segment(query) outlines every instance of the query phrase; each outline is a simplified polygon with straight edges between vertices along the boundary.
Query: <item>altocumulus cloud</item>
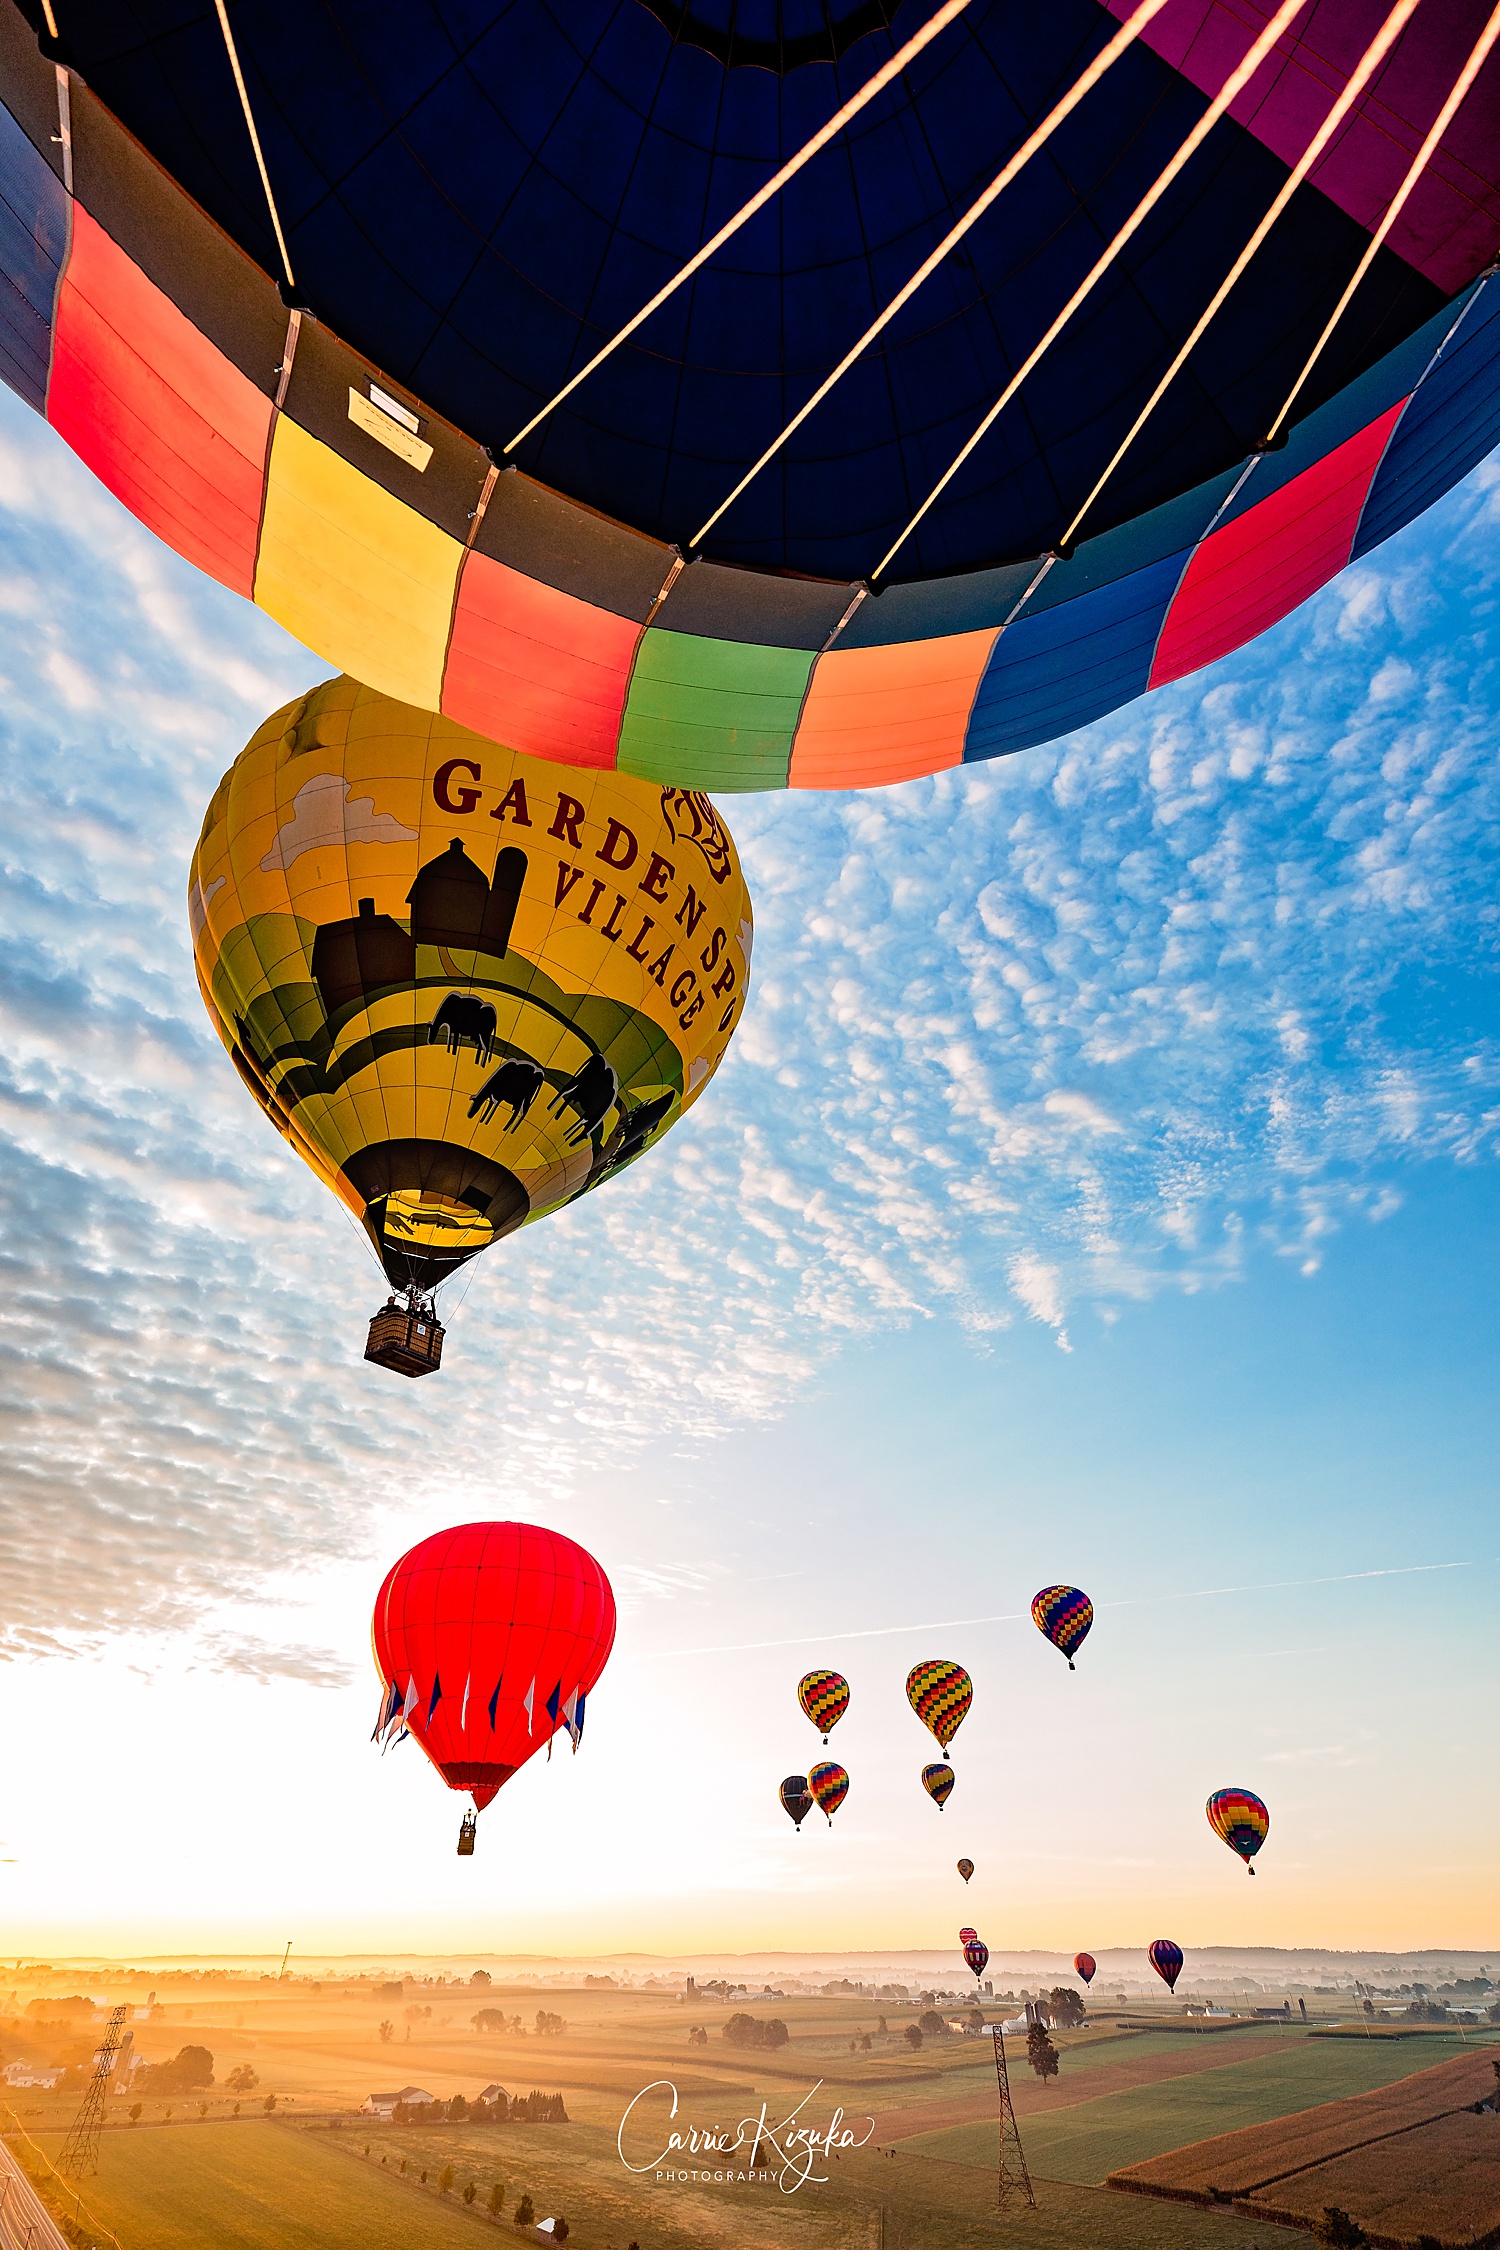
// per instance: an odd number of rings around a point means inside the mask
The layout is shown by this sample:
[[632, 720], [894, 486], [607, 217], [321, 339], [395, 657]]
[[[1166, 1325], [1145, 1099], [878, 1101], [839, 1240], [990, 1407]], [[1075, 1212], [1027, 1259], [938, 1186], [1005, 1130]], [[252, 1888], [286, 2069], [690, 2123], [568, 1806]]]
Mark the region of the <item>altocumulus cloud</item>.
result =
[[1496, 478], [1483, 470], [1437, 514], [1229, 664], [1044, 751], [868, 797], [741, 799], [729, 807], [757, 896], [756, 984], [749, 1014], [714, 1088], [659, 1153], [601, 1194], [472, 1268], [456, 1341], [464, 1380], [404, 1388], [357, 1360], [363, 1317], [382, 1287], [362, 1238], [255, 1114], [203, 1016], [192, 977], [184, 893], [191, 844], [216, 779], [260, 720], [324, 671], [260, 615], [194, 575], [137, 528], [24, 409], [0, 395], [0, 664], [6, 816], [0, 932], [0, 1407], [12, 1480], [0, 1543], [15, 1645], [77, 1647], [124, 1627], [197, 1633], [201, 1661], [322, 1679], [328, 1659], [217, 1630], [213, 1613], [303, 1565], [365, 1553], [370, 1495], [434, 1459], [471, 1508], [540, 1509], [620, 1447], [673, 1433], [692, 1443], [778, 1408], [842, 1340], [876, 1326], [944, 1314], [983, 1339], [1016, 1318], [1044, 1322], [1065, 1344], [1157, 1289], [1219, 1286], [1263, 1253], [1314, 1267], [1332, 1230], [1394, 1209], [1403, 1165], [1491, 1154], [1500, 1064], [1475, 976], [1493, 960]]

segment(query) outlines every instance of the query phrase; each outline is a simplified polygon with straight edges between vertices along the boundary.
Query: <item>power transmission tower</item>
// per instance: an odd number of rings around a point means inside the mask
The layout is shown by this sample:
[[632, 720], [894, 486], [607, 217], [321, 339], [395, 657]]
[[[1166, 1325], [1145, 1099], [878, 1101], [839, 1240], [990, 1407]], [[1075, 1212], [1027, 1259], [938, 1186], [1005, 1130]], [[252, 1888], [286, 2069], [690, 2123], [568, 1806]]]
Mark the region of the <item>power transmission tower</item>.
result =
[[1034, 2209], [1036, 2201], [1026, 2162], [1010, 2093], [1003, 2035], [998, 2025], [992, 2025], [992, 2030], [999, 2100], [1000, 2146], [998, 2172], [998, 2209], [1004, 2213], [1015, 2199], [1023, 2201], [1026, 2207]]
[[97, 2173], [99, 2139], [104, 2117], [109, 2084], [122, 2038], [127, 2009], [123, 2004], [112, 2011], [102, 2044], [95, 2052], [93, 2074], [58, 2161], [59, 2173], [78, 2180]]

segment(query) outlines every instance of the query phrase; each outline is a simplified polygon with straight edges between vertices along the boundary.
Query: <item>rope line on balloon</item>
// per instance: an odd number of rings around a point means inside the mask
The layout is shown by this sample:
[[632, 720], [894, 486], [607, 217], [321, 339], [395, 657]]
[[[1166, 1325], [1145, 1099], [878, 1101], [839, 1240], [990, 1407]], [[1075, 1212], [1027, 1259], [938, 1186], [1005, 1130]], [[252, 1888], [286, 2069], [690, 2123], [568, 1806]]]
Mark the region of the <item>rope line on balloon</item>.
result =
[[1114, 263], [1159, 201], [1270, 54], [1272, 48], [1310, 0], [1284, 0], [1228, 78], [1037, 343], [1031, 349], [999, 395], [870, 574], [871, 583], [880, 577], [955, 477], [1048, 350]]
[[510, 453], [664, 304], [895, 78], [970, 4], [970, 0], [945, 0], [932, 17], [744, 204], [536, 414], [507, 443], [503, 452]]
[[1394, 224], [1421, 179], [1441, 139], [1471, 89], [1478, 74], [1500, 35], [1500, 4], [1496, 4], [1453, 87], [1433, 123], [1280, 410], [1265, 435], [1268, 444], [1274, 441]]
[[226, 0], [215, 0], [215, 7], [279, 250], [288, 288], [296, 288], [292, 264], [240, 63], [227, 12]]
[[690, 544], [694, 549], [795, 433], [956, 246], [988, 210], [1071, 113], [1136, 40], [1168, 0], [1142, 0], [1138, 7], [981, 193], [718, 506], [694, 534]]
[[1062, 535], [1058, 548], [1068, 549], [1106, 485], [1299, 188], [1363, 92], [1368, 81], [1402, 33], [1420, 0], [1396, 0], [1326, 115], [1207, 305]]

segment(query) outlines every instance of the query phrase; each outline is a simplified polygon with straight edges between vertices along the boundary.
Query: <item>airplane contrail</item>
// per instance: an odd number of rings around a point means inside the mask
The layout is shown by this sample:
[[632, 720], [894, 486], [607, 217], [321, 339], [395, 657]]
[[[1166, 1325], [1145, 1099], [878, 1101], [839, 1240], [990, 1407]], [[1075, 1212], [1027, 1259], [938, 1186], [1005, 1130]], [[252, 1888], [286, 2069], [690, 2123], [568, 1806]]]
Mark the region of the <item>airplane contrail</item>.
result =
[[[827, 1629], [782, 1639], [644, 1652], [649, 1657], [704, 1656], [810, 1645], [824, 1646], [836, 1641], [942, 1631], [1024, 1620], [1030, 1615], [1029, 1609], [985, 1616], [855, 1629]], [[1095, 1604], [1096, 1610], [1153, 1605], [1270, 1590], [1286, 1590], [1399, 1576], [1452, 1571], [1476, 1567], [1500, 1558], [1473, 1558], [1465, 1560], [1421, 1565], [1400, 1566], [1297, 1580], [1275, 1581], [1181, 1591]]]

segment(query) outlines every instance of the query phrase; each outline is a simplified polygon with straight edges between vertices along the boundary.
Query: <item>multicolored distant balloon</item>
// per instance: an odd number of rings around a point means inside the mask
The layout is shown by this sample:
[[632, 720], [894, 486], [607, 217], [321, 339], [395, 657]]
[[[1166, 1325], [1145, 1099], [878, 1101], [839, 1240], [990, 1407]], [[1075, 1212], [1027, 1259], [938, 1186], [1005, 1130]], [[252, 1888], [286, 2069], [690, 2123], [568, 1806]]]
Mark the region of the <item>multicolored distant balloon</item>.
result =
[[919, 1661], [908, 1674], [906, 1690], [913, 1709], [944, 1749], [948, 1747], [971, 1706], [973, 1694], [971, 1678], [963, 1667], [950, 1660]]
[[923, 1767], [921, 1778], [923, 1786], [941, 1811], [954, 1786], [955, 1776], [952, 1767], [944, 1763], [933, 1763]]
[[1081, 1952], [1074, 1957], [1073, 1965], [1075, 1972], [1087, 1986], [1091, 1984], [1097, 1968], [1095, 1958], [1086, 1952]]
[[375, 1735], [385, 1743], [409, 1731], [451, 1790], [470, 1793], [476, 1812], [484, 1809], [510, 1777], [564, 1726], [578, 1748], [586, 1702], [606, 1664], [615, 1635], [615, 1607], [609, 1580], [594, 1558], [564, 1535], [516, 1521], [461, 1525], [424, 1539], [393, 1566], [379, 1590], [372, 1621], [373, 1651], [382, 1682], [382, 1708]]
[[815, 1802], [825, 1814], [831, 1827], [832, 1815], [844, 1801], [849, 1789], [849, 1778], [845, 1769], [837, 1763], [823, 1762], [813, 1766], [808, 1776], [808, 1784]]
[[977, 1931], [971, 1927], [965, 1926], [960, 1929], [958, 1934], [961, 1947], [967, 1944], [977, 1937]]
[[798, 1701], [805, 1715], [819, 1730], [826, 1746], [832, 1728], [844, 1714], [849, 1704], [850, 1692], [847, 1681], [835, 1671], [817, 1668], [804, 1676], [797, 1687]]
[[1148, 1958], [1153, 1968], [1166, 1984], [1169, 1990], [1173, 1990], [1183, 1967], [1184, 1956], [1180, 1947], [1173, 1941], [1159, 1938], [1148, 1947]]
[[[963, 14], [878, 0], [628, 0], [607, 10], [516, 0], [499, 9], [20, 0], [0, 41], [7, 223], [0, 233], [5, 377], [142, 522], [204, 572], [264, 609], [326, 664], [528, 754], [691, 788], [875, 787], [1049, 741], [1240, 646], [1424, 509], [1490, 450], [1500, 386], [1496, 85], [1474, 0], [1424, 0], [1388, 55], [1376, 44], [1386, 7], [1218, 8], [1212, 40], [1191, 36], [1202, 9], [972, 0]], [[1037, 152], [957, 259], [919, 263], [930, 241], [954, 241], [1022, 146]], [[716, 183], [704, 222], [688, 179]]]
[[957, 1862], [957, 1870], [967, 1886], [974, 1871], [974, 1863], [969, 1858], [960, 1858]]
[[1041, 1589], [1033, 1598], [1031, 1608], [1034, 1621], [1041, 1632], [1067, 1659], [1069, 1669], [1074, 1670], [1073, 1655], [1090, 1631], [1094, 1618], [1093, 1607], [1088, 1597], [1079, 1589], [1064, 1584]]
[[784, 1779], [780, 1786], [779, 1793], [781, 1803], [799, 1833], [801, 1824], [813, 1806], [814, 1800], [809, 1788], [809, 1777], [804, 1775], [793, 1775]]
[[1245, 1861], [1248, 1873], [1253, 1876], [1256, 1870], [1250, 1863], [1266, 1839], [1269, 1827], [1269, 1812], [1263, 1801], [1251, 1791], [1231, 1786], [1214, 1792], [1206, 1802], [1206, 1816], [1219, 1838]]
[[989, 1957], [989, 1948], [976, 1934], [964, 1944], [964, 1958], [976, 1981], [981, 1978]]

